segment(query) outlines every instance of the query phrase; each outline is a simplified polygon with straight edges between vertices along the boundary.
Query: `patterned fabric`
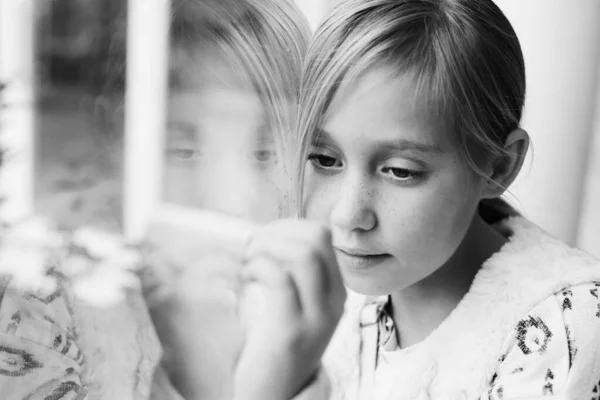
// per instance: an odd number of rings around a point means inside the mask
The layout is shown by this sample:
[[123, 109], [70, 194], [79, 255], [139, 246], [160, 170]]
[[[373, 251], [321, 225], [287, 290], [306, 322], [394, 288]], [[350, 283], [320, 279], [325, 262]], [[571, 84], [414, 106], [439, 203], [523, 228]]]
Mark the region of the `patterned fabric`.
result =
[[381, 311], [378, 318], [379, 340], [378, 347], [383, 350], [388, 351], [395, 351], [399, 349], [399, 339], [395, 323], [392, 318], [391, 302], [388, 296], [388, 301], [381, 306]]
[[[564, 289], [550, 297], [532, 310], [516, 324], [488, 388], [479, 400], [537, 399], [553, 397], [600, 400], [600, 382], [593, 378], [600, 377], [600, 315], [597, 311], [600, 306], [600, 282], [593, 282]], [[418, 355], [418, 349], [407, 352], [398, 347], [395, 325], [390, 316], [389, 303], [381, 306], [378, 323], [379, 329], [379, 350], [385, 362], [378, 366], [376, 374], [378, 386], [388, 386], [387, 380], [401, 381], [405, 371], [410, 369]], [[373, 400], [382, 399], [386, 396], [376, 391]], [[580, 388], [582, 371], [585, 384]], [[592, 357], [580, 357], [583, 353]]]
[[68, 233], [56, 229], [53, 224], [42, 218], [34, 217], [15, 224], [0, 224], [0, 365], [0, 400], [98, 400], [102, 399], [137, 400], [148, 399], [153, 388], [153, 376], [160, 359], [162, 350], [139, 287], [137, 272], [141, 264], [139, 248], [123, 242], [122, 237], [89, 227], [83, 227]]
[[109, 309], [99, 309], [75, 301], [70, 283], [66, 278], [60, 276], [58, 288], [50, 293], [26, 292], [16, 289], [9, 279], [0, 276], [0, 400], [137, 400], [150, 399], [152, 389], [160, 396], [152, 398], [163, 400], [181, 400], [165, 378], [154, 383], [153, 379], [161, 352], [159, 342], [141, 296], [133, 292], [128, 295], [126, 301]]
[[77, 345], [78, 333], [75, 327], [71, 302], [64, 289], [63, 280], [52, 293], [22, 293], [12, 287], [8, 278], [0, 277], [0, 392], [2, 400], [83, 400], [87, 392], [82, 383], [81, 375], [84, 361], [83, 354]]
[[520, 398], [542, 398], [561, 395], [566, 398], [591, 399], [599, 399], [600, 355], [600, 315], [597, 311], [600, 303], [598, 290], [600, 283], [593, 282], [564, 289], [540, 304], [518, 323], [502, 357], [487, 391], [480, 400], [494, 400]]

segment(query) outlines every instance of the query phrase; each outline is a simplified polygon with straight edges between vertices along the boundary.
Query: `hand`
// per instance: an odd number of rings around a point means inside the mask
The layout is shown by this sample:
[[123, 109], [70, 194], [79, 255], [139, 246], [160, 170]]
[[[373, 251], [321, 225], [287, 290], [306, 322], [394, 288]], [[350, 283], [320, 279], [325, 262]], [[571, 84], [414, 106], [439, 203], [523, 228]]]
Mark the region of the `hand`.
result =
[[[199, 240], [196, 227], [165, 221], [152, 225], [149, 239], [155, 248], [150, 259], [156, 279], [165, 288], [147, 292], [151, 315], [164, 350], [163, 364], [172, 383], [183, 398], [210, 400], [230, 398], [235, 362], [239, 355], [243, 337], [236, 313], [236, 288], [242, 262], [230, 256], [225, 252]], [[154, 292], [167, 294], [155, 296]]]
[[245, 265], [242, 270], [243, 280], [261, 284], [266, 290], [265, 308], [248, 328], [240, 357], [237, 364], [234, 381], [234, 399], [281, 400], [291, 399], [311, 381], [318, 369], [324, 352], [342, 315], [346, 296], [346, 292], [333, 250], [330, 231], [312, 222], [297, 220], [279, 220], [256, 231], [247, 248]]

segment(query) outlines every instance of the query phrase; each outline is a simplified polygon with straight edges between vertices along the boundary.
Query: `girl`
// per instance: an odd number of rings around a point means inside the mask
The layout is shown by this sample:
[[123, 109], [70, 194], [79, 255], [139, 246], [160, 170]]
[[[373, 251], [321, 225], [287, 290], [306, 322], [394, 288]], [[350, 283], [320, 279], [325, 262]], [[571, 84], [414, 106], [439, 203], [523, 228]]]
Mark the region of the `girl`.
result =
[[[597, 399], [600, 388], [600, 312], [600, 263], [589, 255], [555, 239], [518, 214], [500, 199], [520, 171], [529, 143], [528, 134], [519, 127], [525, 96], [525, 69], [520, 45], [508, 20], [491, 0], [343, 0], [318, 30], [308, 54], [303, 75], [298, 126], [304, 216], [330, 227], [331, 234], [316, 235], [312, 223], [282, 222], [259, 231], [248, 245], [245, 278], [260, 281], [272, 288], [268, 309], [249, 334], [236, 371], [236, 393], [240, 399], [355, 399], [515, 399], [532, 398]], [[335, 272], [338, 266], [350, 292], [344, 315], [334, 333], [344, 295]], [[323, 361], [325, 368], [319, 369], [319, 359], [333, 334]]]

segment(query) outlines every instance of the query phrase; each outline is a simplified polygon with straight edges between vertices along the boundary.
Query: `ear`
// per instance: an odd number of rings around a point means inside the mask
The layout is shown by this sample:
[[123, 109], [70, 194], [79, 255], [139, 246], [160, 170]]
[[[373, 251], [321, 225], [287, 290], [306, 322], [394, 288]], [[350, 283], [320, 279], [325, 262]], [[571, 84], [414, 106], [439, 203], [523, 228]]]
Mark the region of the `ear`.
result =
[[507, 136], [504, 147], [505, 155], [499, 158], [494, 162], [490, 176], [483, 194], [482, 198], [495, 198], [500, 197], [513, 182], [519, 173], [524, 162], [530, 143], [529, 135], [522, 129], [518, 128], [513, 131]]

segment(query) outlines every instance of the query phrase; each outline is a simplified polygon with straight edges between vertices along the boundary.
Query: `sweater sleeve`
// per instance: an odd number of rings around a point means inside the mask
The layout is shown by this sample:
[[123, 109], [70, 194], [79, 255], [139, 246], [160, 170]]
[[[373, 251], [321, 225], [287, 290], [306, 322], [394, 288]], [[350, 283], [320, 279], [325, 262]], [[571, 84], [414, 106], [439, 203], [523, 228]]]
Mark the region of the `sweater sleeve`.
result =
[[593, 400], [600, 400], [600, 283], [591, 282], [566, 288], [544, 300], [519, 321], [505, 347], [505, 352], [485, 394], [482, 395], [481, 400], [512, 399], [546, 399], [551, 398]]

